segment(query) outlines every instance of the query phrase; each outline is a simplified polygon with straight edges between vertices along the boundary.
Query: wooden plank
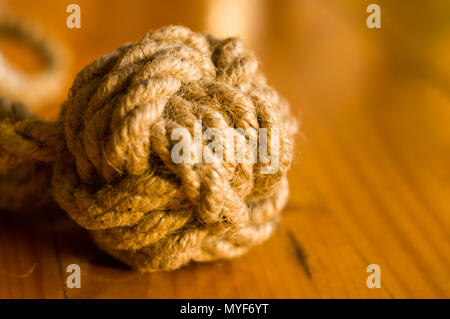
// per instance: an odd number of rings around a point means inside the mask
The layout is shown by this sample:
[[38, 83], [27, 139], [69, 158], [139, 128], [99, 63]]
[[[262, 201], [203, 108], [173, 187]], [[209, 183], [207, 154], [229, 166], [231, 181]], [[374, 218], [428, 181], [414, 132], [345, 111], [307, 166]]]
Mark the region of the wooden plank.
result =
[[[419, 297], [423, 295], [441, 297], [445, 295], [439, 280], [431, 277], [437, 276], [444, 279], [445, 267], [437, 262], [440, 255], [429, 248], [429, 243], [418, 228], [411, 224], [411, 218], [404, 216], [407, 212], [397, 202], [399, 195], [395, 189], [386, 190], [395, 180], [384, 171], [377, 158], [372, 154], [362, 160], [355, 156], [357, 151], [362, 152], [362, 145], [353, 149], [353, 155], [345, 154], [346, 150], [335, 138], [330, 143], [329, 138], [323, 136], [319, 139], [315, 140], [314, 145], [321, 150], [315, 159], [319, 162], [332, 158], [333, 165], [322, 165], [326, 176], [315, 179], [319, 182], [324, 183], [328, 180], [330, 193], [326, 194], [326, 199], [332, 201], [332, 207], [336, 208], [337, 217], [345, 231], [349, 233], [362, 255], [369, 261], [380, 265], [383, 272], [383, 281], [395, 297]], [[361, 171], [360, 166], [364, 166], [372, 165], [371, 170]], [[369, 180], [377, 178], [383, 179], [384, 176], [389, 176], [388, 186], [384, 180]], [[363, 134], [362, 130], [356, 130], [357, 134]], [[372, 145], [366, 141], [365, 145]], [[349, 143], [345, 143], [347, 148]]]
[[61, 273], [59, 266], [59, 257], [56, 249], [52, 225], [44, 213], [44, 212], [28, 211], [21, 212], [22, 216], [10, 216], [8, 212], [0, 212], [0, 298], [62, 298], [64, 297]]
[[[247, 255], [236, 260], [204, 264], [192, 264], [175, 272], [155, 273], [143, 275], [130, 271], [96, 249], [86, 234], [67, 219], [61, 218], [57, 226], [58, 232], [57, 236], [61, 251], [62, 269], [73, 263], [80, 265], [82, 273], [82, 289], [65, 289], [68, 298], [212, 298], [302, 298], [325, 297], [390, 297], [386, 292], [368, 289], [366, 285], [366, 264], [355, 251], [347, 239], [332, 222], [327, 214], [321, 213], [314, 209], [299, 209], [290, 208], [285, 212], [280, 232], [264, 245], [255, 248]], [[306, 261], [300, 260], [298, 254], [299, 244], [306, 255]]]
[[[420, 19], [415, 28], [408, 19], [408, 11], [417, 18], [422, 9], [435, 16], [437, 2], [433, 1], [421, 8], [407, 8], [381, 0], [385, 29], [366, 31], [364, 6], [355, 0], [344, 4], [338, 0], [266, 1], [265, 26], [253, 40], [261, 40], [255, 46], [272, 83], [290, 100], [295, 113], [302, 122], [303, 138], [299, 135], [297, 154], [290, 176], [291, 196], [278, 232], [268, 242], [236, 260], [204, 264], [192, 264], [175, 272], [142, 274], [131, 271], [96, 248], [85, 232], [61, 212], [53, 219], [6, 217], [0, 214], [0, 298], [347, 298], [413, 298], [450, 297], [450, 203], [450, 169], [449, 93], [446, 82], [450, 69], [440, 62], [450, 49], [440, 44], [427, 19]], [[205, 1], [185, 2], [180, 1], [151, 3], [130, 0], [125, 7], [121, 1], [80, 1], [84, 18], [82, 30], [70, 30], [65, 27], [65, 3], [48, 0], [37, 3], [21, 0], [6, 2], [7, 7], [41, 23], [67, 45], [72, 55], [73, 65], [66, 87], [79, 69], [100, 55], [127, 41], [136, 40], [149, 29], [172, 23], [181, 23], [199, 30], [207, 22]], [[80, 264], [82, 275], [82, 288], [70, 289], [65, 285], [67, 265]], [[382, 289], [368, 289], [366, 268], [371, 263], [380, 264]], [[66, 93], [40, 112], [47, 118], [55, 116]], [[126, 27], [118, 25], [115, 17], [120, 17], [127, 23]], [[440, 56], [421, 43], [434, 45]], [[409, 35], [409, 27], [414, 27], [414, 36]]]

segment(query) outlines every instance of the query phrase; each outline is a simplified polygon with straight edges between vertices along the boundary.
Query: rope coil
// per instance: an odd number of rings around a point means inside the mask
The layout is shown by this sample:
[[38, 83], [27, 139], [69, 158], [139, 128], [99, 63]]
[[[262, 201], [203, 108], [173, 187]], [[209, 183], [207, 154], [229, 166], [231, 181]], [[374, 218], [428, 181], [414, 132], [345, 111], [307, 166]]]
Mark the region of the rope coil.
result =
[[29, 105], [37, 105], [46, 103], [56, 95], [61, 89], [65, 79], [66, 69], [66, 56], [64, 50], [57, 43], [42, 32], [35, 26], [21, 20], [2, 16], [0, 19], [0, 35], [11, 37], [31, 46], [42, 59], [44, 63], [44, 67], [39, 73], [29, 75], [16, 68], [0, 53], [0, 96], [8, 97], [12, 100], [19, 100]]
[[[18, 122], [0, 121], [0, 146], [2, 163], [21, 163], [29, 159], [53, 165], [52, 182], [54, 196], [61, 207], [81, 226], [92, 231], [95, 242], [110, 254], [143, 272], [176, 269], [192, 261], [206, 261], [241, 256], [250, 247], [266, 240], [276, 228], [280, 213], [288, 198], [288, 184], [286, 176], [292, 160], [294, 136], [297, 130], [297, 124], [286, 101], [268, 86], [253, 54], [236, 38], [221, 40], [208, 35], [193, 32], [186, 28], [171, 26], [151, 32], [138, 42], [125, 45], [102, 57], [86, 67], [77, 75], [57, 122], [49, 123], [37, 120], [27, 120]], [[178, 128], [186, 128], [192, 133], [195, 120], [201, 120], [204, 124], [203, 131], [209, 128], [225, 129], [230, 128], [276, 128], [280, 131], [279, 168], [275, 174], [262, 174], [259, 169], [264, 163], [174, 163], [170, 155], [175, 142], [171, 140], [172, 132]], [[12, 166], [4, 164], [4, 171]]]

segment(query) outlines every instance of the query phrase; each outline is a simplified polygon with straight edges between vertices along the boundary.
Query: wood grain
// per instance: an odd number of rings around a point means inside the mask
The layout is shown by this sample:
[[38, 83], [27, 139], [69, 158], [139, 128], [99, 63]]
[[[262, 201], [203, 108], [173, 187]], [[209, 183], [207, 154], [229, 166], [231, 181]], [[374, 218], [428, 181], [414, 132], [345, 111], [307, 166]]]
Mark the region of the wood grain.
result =
[[[290, 101], [293, 109], [302, 124], [302, 134], [298, 136], [296, 157], [290, 176], [291, 196], [278, 232], [270, 240], [239, 259], [207, 264], [193, 264], [174, 272], [142, 275], [132, 271], [97, 249], [87, 234], [55, 207], [29, 208], [18, 217], [3, 211], [0, 216], [0, 298], [450, 298], [450, 71], [449, 56], [450, 16], [448, 2], [435, 0], [413, 5], [406, 1], [378, 1], [382, 9], [382, 30], [370, 30], [365, 27], [367, 1], [309, 0], [299, 1], [251, 0], [259, 16], [258, 29], [243, 32], [260, 57], [270, 80]], [[137, 39], [150, 29], [169, 24], [183, 24], [196, 30], [212, 29], [227, 35], [226, 18], [216, 25], [212, 16], [220, 14], [221, 10], [207, 1], [120, 1], [76, 1], [82, 8], [82, 29], [69, 31], [65, 25], [67, 1], [0, 1], [0, 8], [9, 13], [23, 16], [40, 24], [66, 46], [71, 56], [71, 69], [66, 85], [67, 89], [77, 71], [100, 55], [125, 42]], [[66, 285], [66, 266], [73, 263], [80, 264], [82, 272], [82, 288], [69, 290]], [[373, 263], [381, 266], [381, 289], [368, 289], [366, 267]], [[63, 91], [53, 102], [38, 109], [39, 114], [49, 119], [55, 116], [65, 95]], [[245, 18], [237, 1], [234, 13], [229, 6], [222, 12], [232, 18]], [[247, 4], [243, 12], [252, 12], [252, 19], [258, 19]]]

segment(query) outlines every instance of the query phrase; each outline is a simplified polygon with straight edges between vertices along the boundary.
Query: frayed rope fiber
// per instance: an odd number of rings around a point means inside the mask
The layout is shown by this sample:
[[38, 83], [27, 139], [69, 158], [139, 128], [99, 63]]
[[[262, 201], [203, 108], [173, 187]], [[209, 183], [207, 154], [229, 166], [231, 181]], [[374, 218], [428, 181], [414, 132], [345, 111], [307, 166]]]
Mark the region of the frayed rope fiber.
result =
[[[98, 246], [124, 262], [144, 272], [176, 269], [192, 261], [209, 261], [242, 255], [252, 246], [266, 240], [277, 226], [280, 213], [288, 198], [288, 184], [286, 176], [293, 156], [293, 142], [297, 124], [289, 109], [287, 102], [268, 86], [252, 52], [248, 51], [239, 39], [231, 38], [221, 40], [211, 36], [192, 32], [188, 28], [172, 26], [151, 32], [138, 42], [125, 45], [101, 57], [78, 73], [57, 122], [50, 123], [35, 119], [14, 121], [6, 119], [0, 121], [0, 169], [7, 172], [29, 162], [54, 167], [51, 174], [54, 196], [60, 206], [81, 226], [92, 231], [92, 235]], [[222, 129], [231, 128], [274, 128], [279, 130], [279, 166], [275, 174], [261, 174], [262, 163], [174, 163], [171, 157], [171, 150], [175, 142], [170, 139], [175, 128], [186, 128], [193, 133], [195, 120], [202, 120], [203, 131], [210, 127]]]

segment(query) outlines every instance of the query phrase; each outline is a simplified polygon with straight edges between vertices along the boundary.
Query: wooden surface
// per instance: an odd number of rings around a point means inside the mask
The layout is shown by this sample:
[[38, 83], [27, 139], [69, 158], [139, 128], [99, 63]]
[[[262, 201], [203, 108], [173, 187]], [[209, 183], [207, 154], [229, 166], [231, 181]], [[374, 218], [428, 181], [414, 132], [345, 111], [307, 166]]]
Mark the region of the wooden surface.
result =
[[[367, 1], [309, 0], [235, 2], [233, 6], [205, 1], [74, 1], [82, 7], [82, 29], [70, 31], [65, 25], [67, 1], [50, 1], [0, 0], [0, 10], [21, 15], [39, 23], [66, 46], [72, 59], [66, 87], [85, 64], [125, 42], [138, 39], [148, 30], [169, 24], [184, 24], [196, 30], [212, 30], [225, 35], [239, 27], [247, 41], [258, 53], [271, 83], [289, 99], [296, 115], [302, 121], [302, 134], [298, 138], [296, 159], [290, 175], [291, 197], [284, 212], [280, 230], [268, 242], [236, 260], [205, 264], [192, 264], [175, 272], [141, 275], [128, 269], [104, 254], [93, 245], [88, 235], [54, 207], [41, 208], [37, 213], [33, 207], [19, 216], [3, 213], [0, 219], [0, 298], [361, 298], [450, 298], [450, 117], [450, 5], [448, 1], [376, 1], [382, 8], [382, 30], [369, 30], [365, 25]], [[66, 288], [66, 266], [73, 263], [81, 265], [82, 289]], [[370, 263], [381, 266], [381, 288], [368, 289], [366, 268]], [[40, 107], [37, 111], [46, 118], [55, 117], [65, 92], [51, 104]]]

